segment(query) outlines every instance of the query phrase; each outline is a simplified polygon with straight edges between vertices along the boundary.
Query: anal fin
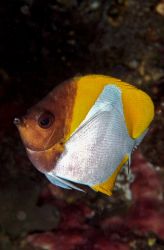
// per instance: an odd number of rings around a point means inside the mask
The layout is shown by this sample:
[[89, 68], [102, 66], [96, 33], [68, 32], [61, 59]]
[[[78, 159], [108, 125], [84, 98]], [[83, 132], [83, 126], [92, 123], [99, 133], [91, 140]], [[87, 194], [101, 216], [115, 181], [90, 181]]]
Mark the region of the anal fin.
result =
[[127, 161], [128, 159], [128, 155], [126, 155], [116, 169], [110, 177], [105, 181], [99, 184], [97, 184], [93, 186], [91, 186], [92, 189], [98, 192], [98, 191], [103, 193], [109, 196], [113, 195], [112, 194], [112, 191], [114, 187], [116, 180], [117, 177], [120, 171], [123, 166]]

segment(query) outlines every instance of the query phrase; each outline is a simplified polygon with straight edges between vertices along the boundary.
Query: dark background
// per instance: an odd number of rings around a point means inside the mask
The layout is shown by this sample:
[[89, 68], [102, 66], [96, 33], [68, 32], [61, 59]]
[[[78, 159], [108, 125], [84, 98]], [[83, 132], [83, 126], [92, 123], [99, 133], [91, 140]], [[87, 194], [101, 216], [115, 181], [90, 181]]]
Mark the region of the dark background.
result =
[[[102, 219], [112, 215], [114, 210], [118, 216], [122, 211], [127, 210], [133, 201], [124, 195], [121, 188], [115, 191], [114, 197], [110, 198], [91, 192], [87, 196], [74, 191], [66, 191], [50, 186], [48, 182], [31, 164], [28, 159], [16, 129], [13, 124], [13, 118], [22, 114], [31, 106], [43, 97], [57, 84], [75, 75], [82, 75], [90, 73], [99, 73], [114, 76], [131, 83], [146, 91], [152, 98], [155, 104], [156, 115], [148, 135], [142, 144], [140, 150], [147, 160], [153, 164], [153, 168], [160, 170], [160, 176], [163, 176], [164, 153], [164, 135], [163, 131], [164, 117], [164, 99], [163, 94], [164, 86], [164, 2], [157, 0], [115, 0], [107, 1], [91, 0], [87, 1], [75, 0], [45, 0], [0, 0], [0, 7], [0, 151], [0, 250], [31, 249], [39, 249], [29, 237], [35, 233], [42, 233], [40, 237], [45, 237], [45, 241], [52, 241], [54, 245], [47, 248], [52, 250], [61, 249], [73, 250], [77, 249], [90, 250], [94, 249], [103, 250], [127, 249], [124, 245], [116, 246], [123, 241], [131, 249], [163, 249], [163, 237], [156, 232], [151, 233], [151, 226], [145, 236], [136, 233], [132, 230], [126, 236], [116, 231], [115, 248], [110, 244], [101, 243], [97, 248], [94, 239], [97, 233], [103, 243], [107, 238], [103, 230], [95, 231], [100, 227]], [[78, 239], [77, 231], [84, 241], [74, 241]], [[55, 245], [60, 238], [64, 239], [59, 245]], [[86, 227], [90, 227], [89, 232], [85, 236]], [[85, 219], [82, 227], [81, 216]], [[77, 216], [72, 218], [72, 210]], [[86, 211], [90, 211], [91, 220]], [[43, 234], [48, 231], [51, 235]], [[138, 243], [129, 245], [133, 241]], [[126, 186], [128, 181], [124, 180]], [[70, 217], [71, 222], [67, 224]], [[44, 249], [41, 243], [40, 248]]]

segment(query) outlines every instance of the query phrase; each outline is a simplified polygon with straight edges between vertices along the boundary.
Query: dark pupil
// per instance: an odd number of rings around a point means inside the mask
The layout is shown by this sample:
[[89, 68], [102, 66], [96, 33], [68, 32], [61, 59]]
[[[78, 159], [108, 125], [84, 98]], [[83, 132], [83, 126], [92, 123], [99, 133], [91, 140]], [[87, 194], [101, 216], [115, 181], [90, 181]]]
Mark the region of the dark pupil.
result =
[[49, 117], [47, 117], [43, 118], [40, 122], [40, 123], [42, 126], [46, 126], [49, 125], [50, 119]]
[[49, 128], [52, 124], [54, 120], [54, 118], [53, 114], [49, 113], [45, 113], [41, 115], [38, 121], [39, 126], [42, 128]]

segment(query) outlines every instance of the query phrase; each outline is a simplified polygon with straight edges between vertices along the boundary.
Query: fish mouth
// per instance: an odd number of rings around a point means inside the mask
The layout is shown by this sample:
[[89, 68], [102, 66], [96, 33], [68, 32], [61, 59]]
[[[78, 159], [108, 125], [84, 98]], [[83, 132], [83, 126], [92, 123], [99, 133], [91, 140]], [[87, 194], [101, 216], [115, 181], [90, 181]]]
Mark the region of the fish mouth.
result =
[[15, 116], [13, 123], [15, 124], [13, 125], [19, 126], [21, 123], [21, 119], [16, 117]]

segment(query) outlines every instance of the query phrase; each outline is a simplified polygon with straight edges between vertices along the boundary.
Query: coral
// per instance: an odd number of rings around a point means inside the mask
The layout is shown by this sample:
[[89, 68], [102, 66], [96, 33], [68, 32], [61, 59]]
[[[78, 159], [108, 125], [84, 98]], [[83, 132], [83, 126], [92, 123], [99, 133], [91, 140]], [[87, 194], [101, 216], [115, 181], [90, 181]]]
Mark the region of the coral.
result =
[[[96, 250], [126, 250], [130, 249], [130, 245], [134, 244], [133, 240], [137, 237], [143, 237], [143, 233], [147, 237], [150, 233], [154, 233], [159, 238], [164, 239], [164, 226], [163, 222], [164, 218], [164, 214], [163, 209], [164, 203], [162, 199], [162, 185], [159, 176], [151, 164], [145, 160], [140, 152], [136, 152], [134, 155], [132, 165], [132, 171], [135, 177], [130, 187], [132, 194], [132, 200], [128, 209], [122, 215], [118, 214], [112, 215], [108, 213], [103, 220], [101, 216], [99, 218], [92, 206], [87, 204], [87, 199], [83, 198], [83, 202], [74, 195], [74, 199], [68, 198], [64, 190], [60, 189], [49, 184], [42, 194], [41, 196], [44, 201], [53, 203], [59, 210], [61, 215], [60, 222], [57, 229], [52, 232], [34, 234], [27, 237], [27, 241], [33, 246], [38, 247], [42, 249], [57, 250], [91, 249]], [[50, 195], [54, 197], [54, 201], [50, 199]], [[99, 221], [94, 224], [95, 219]], [[148, 237], [148, 241], [150, 245], [150, 241]]]

